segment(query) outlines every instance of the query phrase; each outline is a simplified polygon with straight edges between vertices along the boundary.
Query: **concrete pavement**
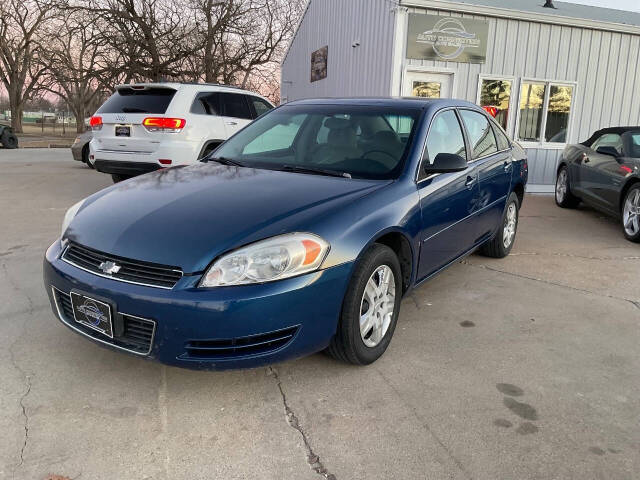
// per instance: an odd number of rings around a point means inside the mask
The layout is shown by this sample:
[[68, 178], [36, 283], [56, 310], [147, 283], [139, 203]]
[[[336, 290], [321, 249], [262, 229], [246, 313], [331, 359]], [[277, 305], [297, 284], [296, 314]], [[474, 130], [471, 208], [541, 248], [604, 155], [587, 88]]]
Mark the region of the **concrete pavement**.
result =
[[57, 236], [65, 209], [77, 201], [110, 183], [110, 178], [73, 161], [69, 150], [0, 150], [0, 425], [0, 478], [43, 480], [48, 474], [87, 479], [318, 479], [637, 479], [640, 461], [640, 246], [626, 242], [616, 222], [586, 208], [572, 211], [556, 208], [551, 197], [526, 197], [514, 250], [507, 259], [495, 260], [473, 255], [417, 289], [403, 301], [399, 324], [388, 352], [371, 367], [349, 367], [320, 354], [268, 368], [229, 372], [193, 372], [164, 366], [100, 348], [69, 331], [53, 317], [42, 285], [41, 264], [44, 251]]

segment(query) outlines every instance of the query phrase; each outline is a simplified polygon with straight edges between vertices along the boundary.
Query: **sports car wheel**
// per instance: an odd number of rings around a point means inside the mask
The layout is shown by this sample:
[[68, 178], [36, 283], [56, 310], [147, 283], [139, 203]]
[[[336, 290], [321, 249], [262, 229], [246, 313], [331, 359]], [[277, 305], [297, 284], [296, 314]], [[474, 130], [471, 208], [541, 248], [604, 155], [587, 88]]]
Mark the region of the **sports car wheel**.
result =
[[330, 355], [339, 360], [360, 365], [370, 364], [380, 357], [388, 347], [394, 332], [399, 312], [402, 293], [401, 272], [399, 261], [393, 250], [386, 246], [375, 244], [363, 256], [358, 262], [344, 299], [342, 311], [336, 333], [327, 350]]
[[579, 198], [575, 197], [571, 191], [569, 181], [568, 170], [566, 166], [562, 166], [559, 170], [557, 174], [555, 190], [555, 200], [557, 205], [563, 208], [572, 208], [578, 205], [580, 201]]
[[634, 184], [628, 191], [625, 197], [622, 210], [622, 223], [625, 236], [628, 240], [635, 242], [640, 242], [640, 184]]

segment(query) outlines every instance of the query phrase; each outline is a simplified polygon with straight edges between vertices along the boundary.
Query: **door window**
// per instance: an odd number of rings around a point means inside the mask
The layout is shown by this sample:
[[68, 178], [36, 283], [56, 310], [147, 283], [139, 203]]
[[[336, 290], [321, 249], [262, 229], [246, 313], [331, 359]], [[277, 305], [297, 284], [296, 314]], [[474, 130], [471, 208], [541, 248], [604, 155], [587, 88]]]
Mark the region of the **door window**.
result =
[[[460, 124], [454, 110], [448, 110], [437, 115], [432, 122], [428, 134], [424, 162], [431, 164], [439, 153], [448, 153], [460, 155], [467, 160], [464, 138]], [[423, 164], [420, 170], [419, 179], [420, 180], [426, 177]]]
[[249, 96], [248, 99], [252, 106], [255, 112], [255, 116], [256, 118], [264, 113], [265, 113], [273, 108], [269, 103], [257, 97]]
[[196, 97], [191, 108], [191, 113], [205, 115], [219, 115], [220, 113], [219, 93], [215, 92], [201, 92]]
[[246, 100], [245, 95], [232, 93], [220, 93], [219, 96], [223, 116], [232, 117], [243, 119], [253, 119], [249, 108], [249, 105]]
[[500, 151], [506, 150], [510, 148], [510, 144], [508, 139], [501, 128], [495, 123], [492, 124], [497, 143], [498, 149]]
[[604, 134], [597, 139], [591, 146], [592, 150], [596, 151], [599, 147], [606, 146], [614, 147], [618, 152], [620, 154], [622, 154], [623, 141], [621, 135], [613, 133], [607, 133], [609, 134]]
[[481, 113], [469, 110], [461, 110], [460, 112], [465, 126], [467, 130], [472, 151], [472, 158], [475, 159], [492, 154], [498, 151], [496, 140], [488, 119]]

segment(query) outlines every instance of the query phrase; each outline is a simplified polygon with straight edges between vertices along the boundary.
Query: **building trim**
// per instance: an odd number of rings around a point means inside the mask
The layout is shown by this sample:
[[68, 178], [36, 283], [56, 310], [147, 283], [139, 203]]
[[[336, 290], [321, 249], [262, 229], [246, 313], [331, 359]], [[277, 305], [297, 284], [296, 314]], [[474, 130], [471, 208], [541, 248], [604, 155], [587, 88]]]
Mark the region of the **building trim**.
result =
[[623, 33], [640, 35], [640, 27], [633, 25], [623, 24], [611, 22], [599, 22], [594, 20], [569, 17], [539, 12], [529, 12], [504, 8], [464, 4], [449, 0], [399, 0], [401, 5], [409, 7], [414, 7], [445, 11], [450, 11], [458, 13], [464, 13], [516, 20], [522, 20], [531, 22], [583, 28]]

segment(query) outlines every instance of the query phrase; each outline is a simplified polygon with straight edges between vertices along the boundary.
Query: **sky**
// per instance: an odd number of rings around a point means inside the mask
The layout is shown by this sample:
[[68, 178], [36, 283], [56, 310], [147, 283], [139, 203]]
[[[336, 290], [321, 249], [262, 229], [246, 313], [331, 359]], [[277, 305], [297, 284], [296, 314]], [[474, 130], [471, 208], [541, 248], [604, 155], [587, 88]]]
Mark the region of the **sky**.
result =
[[638, 12], [640, 12], [640, 0], [558, 0], [563, 2], [573, 3], [596, 6]]

